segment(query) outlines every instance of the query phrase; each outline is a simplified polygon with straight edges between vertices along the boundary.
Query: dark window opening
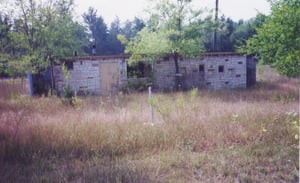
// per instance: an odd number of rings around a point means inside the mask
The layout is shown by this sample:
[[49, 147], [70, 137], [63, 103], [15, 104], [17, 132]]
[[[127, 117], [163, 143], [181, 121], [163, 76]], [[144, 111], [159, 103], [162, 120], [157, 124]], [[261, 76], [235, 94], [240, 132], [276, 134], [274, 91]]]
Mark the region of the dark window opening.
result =
[[135, 64], [130, 66], [128, 64], [127, 67], [127, 73], [129, 78], [138, 78], [151, 77], [152, 73], [152, 69], [150, 64], [148, 64], [141, 62], [139, 62]]
[[241, 61], [239, 62], [237, 63], [239, 64], [243, 64], [243, 62]]
[[204, 72], [204, 64], [200, 64], [199, 67], [199, 72]]
[[165, 61], [169, 61], [169, 56], [164, 56], [163, 59]]
[[227, 85], [230, 83], [227, 81], [224, 83]]
[[236, 77], [241, 77], [240, 73], [239, 75], [236, 75]]
[[211, 85], [211, 82], [207, 82], [206, 85]]
[[66, 65], [67, 70], [73, 70], [73, 62], [69, 61], [71, 62], [65, 62], [65, 67]]
[[221, 64], [218, 68], [219, 73], [220, 72], [224, 72], [224, 66], [222, 65]]

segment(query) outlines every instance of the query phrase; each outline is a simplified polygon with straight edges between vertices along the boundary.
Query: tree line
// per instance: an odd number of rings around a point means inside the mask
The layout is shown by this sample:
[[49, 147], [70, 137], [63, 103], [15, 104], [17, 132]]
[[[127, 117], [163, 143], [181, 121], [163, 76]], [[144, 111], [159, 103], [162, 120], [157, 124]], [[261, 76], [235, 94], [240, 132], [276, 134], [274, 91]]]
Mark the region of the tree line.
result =
[[[92, 6], [82, 15], [83, 21], [82, 23], [75, 19], [74, 12], [74, 0], [46, 0], [42, 1], [32, 0], [14, 0], [10, 2], [13, 8], [1, 7], [0, 20], [0, 76], [22, 76], [29, 72], [34, 73], [44, 72], [51, 62], [55, 62], [64, 57], [79, 55], [110, 55], [127, 53], [131, 55], [131, 60], [140, 60], [141, 56], [147, 61], [151, 61], [166, 54], [173, 54], [175, 59], [180, 56], [199, 56], [199, 52], [213, 51], [213, 38], [214, 30], [217, 30], [217, 42], [216, 51], [236, 51], [255, 55], [266, 63], [273, 64], [282, 74], [294, 77], [299, 75], [299, 54], [300, 35], [299, 31], [300, 4], [298, 0], [283, 0], [271, 1], [272, 13], [268, 16], [260, 14], [249, 20], [240, 20], [236, 22], [223, 15], [216, 22], [211, 13], [204, 17], [201, 10], [191, 6], [192, 0], [171, 0], [159, 1], [151, 8], [148, 19], [134, 18], [123, 23], [117, 18], [108, 26], [101, 15]], [[177, 60], [174, 60], [176, 73], [178, 71]], [[92, 53], [93, 47], [95, 51]]]

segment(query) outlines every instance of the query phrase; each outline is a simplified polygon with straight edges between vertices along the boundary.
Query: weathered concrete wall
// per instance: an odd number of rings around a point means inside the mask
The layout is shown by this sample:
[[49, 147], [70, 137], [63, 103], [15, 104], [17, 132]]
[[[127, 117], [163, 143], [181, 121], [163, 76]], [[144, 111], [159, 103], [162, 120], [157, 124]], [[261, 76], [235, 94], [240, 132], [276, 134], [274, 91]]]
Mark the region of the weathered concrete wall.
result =
[[[69, 73], [70, 74], [69, 85], [72, 91], [76, 91], [79, 94], [84, 94], [86, 93], [100, 95], [98, 94], [108, 93], [108, 91], [103, 91], [108, 89], [101, 85], [101, 63], [117, 63], [118, 76], [113, 76], [118, 78], [117, 83], [112, 83], [112, 85], [120, 85], [127, 81], [127, 66], [126, 59], [129, 57], [106, 57], [78, 57], [67, 59], [60, 63], [65, 63]], [[67, 83], [65, 75], [62, 70], [62, 64], [55, 64], [53, 68], [54, 77], [55, 83], [55, 87], [60, 93], [63, 92], [63, 88], [65, 87]]]
[[[208, 53], [204, 54], [202, 59], [181, 59], [179, 62], [179, 68], [182, 75], [182, 84], [184, 89], [188, 89], [193, 87], [204, 88], [220, 89], [225, 88], [247, 88], [247, 63], [254, 60], [248, 60], [251, 58], [246, 56], [234, 53]], [[174, 88], [175, 84], [175, 65], [172, 57], [167, 59], [166, 58], [159, 61], [154, 65], [155, 87], [161, 89], [170, 89]], [[249, 68], [250, 64], [253, 71], [255, 70], [256, 66], [251, 62], [251, 64], [249, 63], [248, 66]], [[256, 73], [252, 72], [251, 76], [253, 82], [253, 77], [255, 78]]]
[[[256, 82], [256, 62], [252, 57], [248, 57], [240, 54], [224, 52], [226, 53], [205, 53], [201, 59], [179, 59], [179, 68], [181, 76], [181, 84], [183, 89], [189, 89], [194, 87], [215, 89], [232, 88], [245, 88], [252, 85]], [[86, 93], [99, 95], [112, 93], [117, 91], [119, 87], [127, 82], [127, 61], [130, 56], [92, 56], [90, 57], [76, 57], [63, 60], [61, 61], [67, 66], [70, 77], [69, 83], [72, 90], [78, 93]], [[175, 65], [172, 57], [161, 59], [153, 65], [154, 77], [154, 87], [161, 90], [173, 90], [175, 87]], [[64, 73], [62, 71], [62, 64], [56, 64], [53, 68], [55, 84], [55, 88], [60, 92], [62, 92], [67, 83]]]

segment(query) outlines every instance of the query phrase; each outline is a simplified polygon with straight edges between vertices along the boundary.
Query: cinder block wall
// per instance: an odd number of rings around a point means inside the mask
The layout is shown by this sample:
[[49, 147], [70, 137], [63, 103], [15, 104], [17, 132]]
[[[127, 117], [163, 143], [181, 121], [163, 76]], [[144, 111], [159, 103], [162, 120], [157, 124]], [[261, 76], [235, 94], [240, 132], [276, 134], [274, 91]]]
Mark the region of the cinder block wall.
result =
[[100, 79], [101, 76], [100, 71], [101, 63], [106, 62], [110, 62], [119, 63], [119, 86], [128, 81], [127, 80], [127, 64], [124, 57], [81, 57], [77, 58], [69, 59], [58, 64], [54, 64], [53, 69], [55, 85], [56, 90], [60, 93], [62, 92], [67, 83], [65, 75], [62, 70], [62, 63], [66, 63], [66, 66], [70, 75], [69, 84], [72, 91], [76, 91], [78, 93], [86, 93], [99, 95], [102, 94], [101, 84]]
[[[183, 58], [179, 59], [179, 69], [181, 74], [182, 88], [189, 89], [194, 87], [214, 89], [233, 88], [246, 88], [246, 87], [254, 84], [256, 80], [256, 62], [253, 58], [238, 54], [225, 52], [226, 53], [205, 53], [201, 59], [193, 59]], [[102, 94], [103, 92], [101, 86], [101, 63], [106, 62], [115, 63], [119, 63], [119, 71], [118, 76], [119, 80], [118, 84], [119, 86], [127, 82], [127, 61], [130, 56], [94, 56], [90, 57], [76, 57], [60, 62], [62, 63], [66, 63], [70, 77], [69, 83], [72, 90], [79, 92], [87, 92], [91, 94]], [[154, 87], [161, 90], [172, 90], [175, 86], [175, 66], [173, 58], [169, 57], [170, 58], [163, 58], [154, 64], [153, 63], [154, 79]], [[62, 64], [55, 64], [53, 68], [55, 84], [55, 88], [60, 92], [62, 92], [67, 83], [63, 72], [62, 71]]]
[[[100, 79], [99, 65], [99, 61], [79, 60], [75, 61], [69, 61], [69, 65], [73, 64], [73, 68], [68, 68], [68, 71], [70, 75], [69, 85], [70, 85], [71, 90], [79, 92], [83, 92], [86, 91], [97, 94], [100, 94], [100, 84], [99, 77]], [[61, 64], [59, 65], [54, 65], [55, 81], [56, 87], [58, 91], [62, 92], [64, 87], [67, 83], [65, 76], [62, 70], [62, 66]], [[68, 64], [65, 65], [68, 66]]]
[[[182, 76], [182, 84], [184, 89], [188, 89], [193, 87], [204, 88], [218, 89], [227, 88], [247, 88], [247, 62], [250, 61], [246, 56], [234, 53], [213, 53], [209, 54], [204, 54], [202, 59], [179, 59], [179, 69]], [[175, 66], [174, 61], [172, 57], [160, 60], [154, 64], [155, 87], [159, 89], [170, 89], [174, 88], [175, 84]], [[253, 73], [252, 72], [252, 77], [255, 77]], [[252, 69], [255, 70], [253, 66]]]
[[[208, 65], [208, 68], [204, 71], [208, 74], [205, 74], [206, 86], [209, 88], [217, 89], [228, 88], [246, 88], [247, 86], [247, 69], [246, 71], [247, 65], [247, 61], [246, 56], [240, 55], [228, 55], [224, 56], [220, 55], [221, 56], [206, 56], [204, 60], [203, 61], [205, 65]], [[223, 72], [220, 72], [220, 68], [218, 67], [222, 67], [223, 65]]]

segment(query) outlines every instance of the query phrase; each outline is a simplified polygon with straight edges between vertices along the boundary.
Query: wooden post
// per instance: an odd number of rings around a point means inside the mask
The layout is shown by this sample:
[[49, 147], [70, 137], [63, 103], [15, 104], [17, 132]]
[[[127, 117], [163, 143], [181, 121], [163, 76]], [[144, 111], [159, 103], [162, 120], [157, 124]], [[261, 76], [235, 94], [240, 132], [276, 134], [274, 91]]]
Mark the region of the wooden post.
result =
[[[217, 51], [217, 26], [214, 31], [213, 42], [213, 50], [214, 52]], [[217, 22], [218, 18], [218, 7], [219, 3], [218, 0], [216, 0], [215, 15], [215, 24]]]
[[149, 97], [149, 102], [150, 106], [149, 104], [150, 110], [150, 124], [153, 125], [154, 125], [153, 119], [154, 115], [153, 112], [153, 108], [152, 101], [153, 103], [152, 94], [152, 90], [151, 86], [148, 87]]

